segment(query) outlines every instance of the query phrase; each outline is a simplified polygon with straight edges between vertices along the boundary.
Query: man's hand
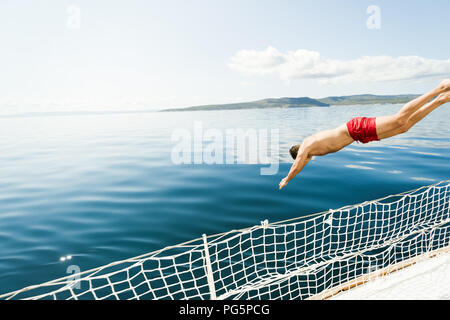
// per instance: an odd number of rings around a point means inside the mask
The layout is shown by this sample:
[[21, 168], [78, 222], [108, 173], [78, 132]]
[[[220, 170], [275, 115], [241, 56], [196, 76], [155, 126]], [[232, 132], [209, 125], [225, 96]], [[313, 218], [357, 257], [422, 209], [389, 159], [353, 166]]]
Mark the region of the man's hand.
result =
[[283, 178], [279, 184], [279, 188], [280, 190], [285, 187], [288, 183], [288, 182], [287, 178], [284, 178], [284, 180]]

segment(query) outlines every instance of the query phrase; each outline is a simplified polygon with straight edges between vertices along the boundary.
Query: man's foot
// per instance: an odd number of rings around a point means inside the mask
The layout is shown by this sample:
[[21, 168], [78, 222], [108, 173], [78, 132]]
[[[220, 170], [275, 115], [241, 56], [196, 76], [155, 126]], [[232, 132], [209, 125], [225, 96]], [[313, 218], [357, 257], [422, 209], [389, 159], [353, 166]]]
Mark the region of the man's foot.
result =
[[437, 99], [443, 102], [444, 103], [450, 102], [450, 90], [447, 91], [439, 95]]
[[442, 92], [446, 92], [450, 91], [450, 79], [445, 79], [440, 83], [439, 88]]

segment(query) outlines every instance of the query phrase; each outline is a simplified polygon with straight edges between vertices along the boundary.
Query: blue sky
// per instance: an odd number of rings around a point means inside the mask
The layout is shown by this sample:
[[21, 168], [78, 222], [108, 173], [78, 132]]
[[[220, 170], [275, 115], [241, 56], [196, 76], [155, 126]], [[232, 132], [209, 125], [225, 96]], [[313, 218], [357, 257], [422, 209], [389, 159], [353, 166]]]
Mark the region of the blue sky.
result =
[[[54, 110], [70, 104], [72, 108], [128, 109], [177, 107], [203, 104], [245, 101], [269, 97], [298, 96], [322, 97], [326, 96], [364, 93], [389, 94], [422, 92], [436, 85], [445, 74], [449, 77], [450, 44], [448, 32], [450, 28], [450, 2], [445, 0], [425, 1], [366, 1], [362, 0], [326, 1], [261, 1], [239, 0], [145, 1], [57, 0], [25, 1], [3, 0], [0, 4], [0, 71], [0, 103], [11, 108], [45, 108], [49, 106]], [[366, 11], [370, 5], [379, 6], [381, 14], [381, 29], [368, 29], [366, 23], [370, 15]], [[80, 25], [67, 25], [73, 18], [73, 5], [80, 10]], [[406, 56], [417, 56], [413, 59], [397, 59]], [[370, 59], [361, 62], [362, 56]]]

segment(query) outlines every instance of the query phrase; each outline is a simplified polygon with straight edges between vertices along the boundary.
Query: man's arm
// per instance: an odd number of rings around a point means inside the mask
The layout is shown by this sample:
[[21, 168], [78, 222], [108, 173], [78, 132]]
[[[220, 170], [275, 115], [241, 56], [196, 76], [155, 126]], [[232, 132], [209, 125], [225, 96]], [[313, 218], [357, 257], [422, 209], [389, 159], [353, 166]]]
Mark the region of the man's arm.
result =
[[281, 189], [287, 185], [289, 181], [293, 179], [308, 163], [311, 160], [312, 156], [319, 155], [321, 156], [330, 153], [336, 152], [355, 141], [349, 136], [346, 125], [342, 125], [337, 128], [319, 132], [305, 139], [301, 145], [295, 160], [287, 177], [280, 181], [279, 188]]
[[300, 153], [300, 151], [296, 159], [291, 167], [288, 176], [281, 180], [279, 187], [281, 189], [287, 185], [289, 181], [293, 179], [297, 174], [301, 172], [301, 170], [305, 167], [307, 163], [311, 160], [312, 156], [310, 156], [305, 152]]

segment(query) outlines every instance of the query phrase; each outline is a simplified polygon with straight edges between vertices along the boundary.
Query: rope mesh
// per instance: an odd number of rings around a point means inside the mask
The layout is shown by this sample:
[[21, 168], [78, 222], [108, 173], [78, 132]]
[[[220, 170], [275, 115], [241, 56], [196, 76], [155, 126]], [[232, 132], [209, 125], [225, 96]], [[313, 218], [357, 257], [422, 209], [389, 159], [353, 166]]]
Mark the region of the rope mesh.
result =
[[1, 299], [212, 299], [294, 299], [327, 298], [333, 288], [347, 288], [370, 280], [370, 276], [383, 269], [381, 276], [400, 263], [418, 259], [449, 248], [450, 235], [449, 194], [450, 181], [444, 181], [437, 184], [421, 188], [401, 194], [287, 221], [257, 226], [193, 240], [189, 242], [80, 273], [75, 280], [73, 275], [1, 295]]

